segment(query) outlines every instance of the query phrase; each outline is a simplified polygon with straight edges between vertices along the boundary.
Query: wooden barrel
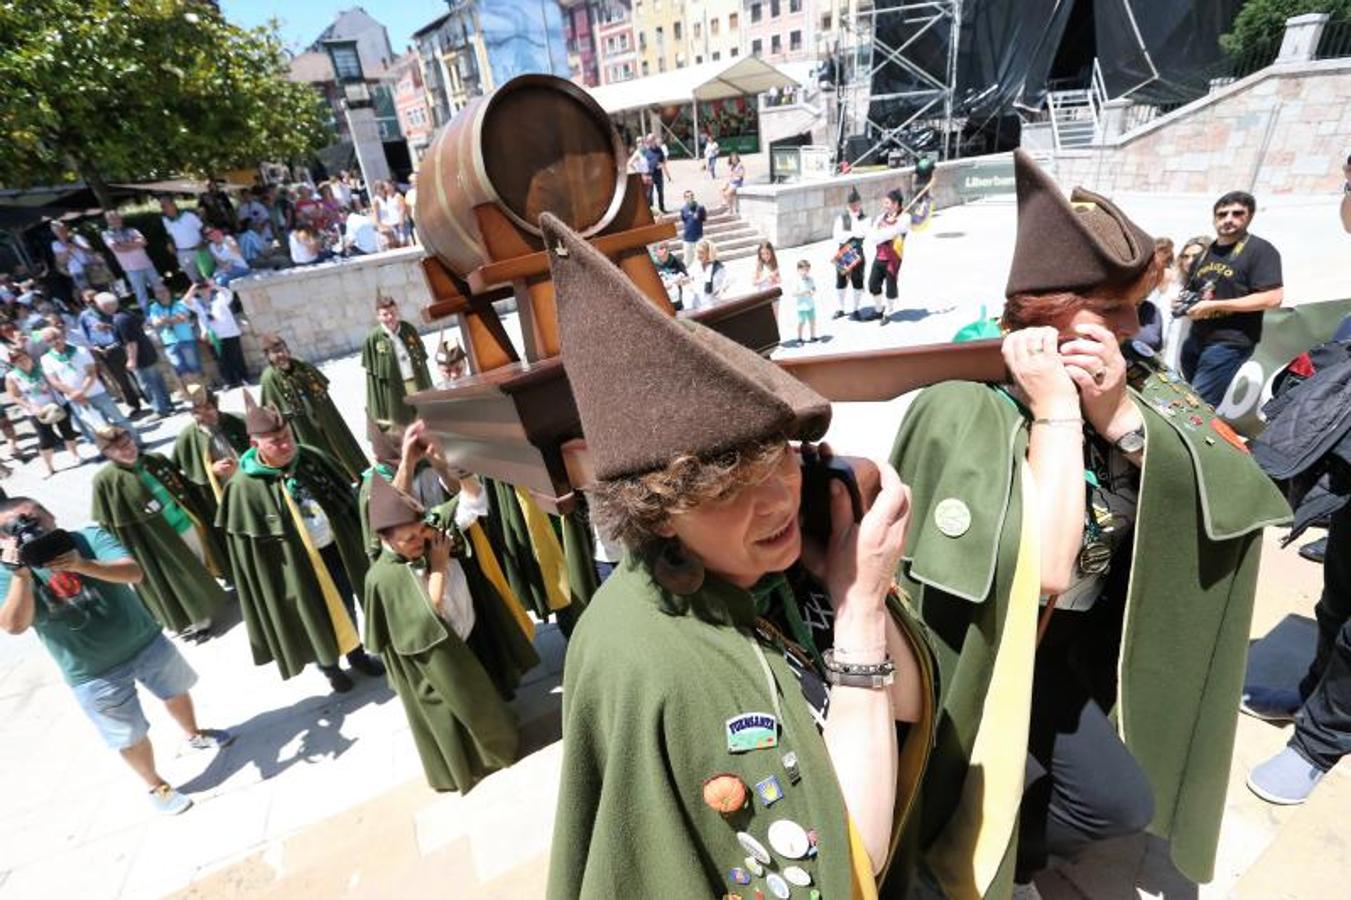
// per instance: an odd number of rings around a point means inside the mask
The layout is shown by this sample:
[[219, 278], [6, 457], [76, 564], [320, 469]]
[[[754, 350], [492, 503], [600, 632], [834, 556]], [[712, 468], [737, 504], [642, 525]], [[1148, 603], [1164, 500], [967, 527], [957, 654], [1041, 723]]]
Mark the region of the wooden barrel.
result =
[[421, 162], [417, 177], [416, 222], [424, 244], [460, 277], [490, 260], [472, 210], [482, 204], [495, 204], [517, 227], [539, 236], [538, 215], [549, 210], [586, 237], [609, 225], [623, 202], [626, 173], [626, 150], [605, 112], [583, 88], [556, 76], [532, 74], [516, 77], [498, 89], [467, 104], [435, 138]]

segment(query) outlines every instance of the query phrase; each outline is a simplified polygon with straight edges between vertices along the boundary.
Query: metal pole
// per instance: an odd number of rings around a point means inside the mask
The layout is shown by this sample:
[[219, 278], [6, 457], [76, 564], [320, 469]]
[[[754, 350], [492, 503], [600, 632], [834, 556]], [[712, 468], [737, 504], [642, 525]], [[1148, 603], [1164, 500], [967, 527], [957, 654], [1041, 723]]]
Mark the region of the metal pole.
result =
[[[949, 158], [949, 143], [952, 139], [953, 111], [958, 62], [959, 58], [962, 11], [962, 0], [953, 0], [951, 11], [949, 54], [947, 73], [947, 92], [945, 100], [944, 139], [944, 159]], [[956, 141], [955, 155], [960, 157], [960, 135]]]

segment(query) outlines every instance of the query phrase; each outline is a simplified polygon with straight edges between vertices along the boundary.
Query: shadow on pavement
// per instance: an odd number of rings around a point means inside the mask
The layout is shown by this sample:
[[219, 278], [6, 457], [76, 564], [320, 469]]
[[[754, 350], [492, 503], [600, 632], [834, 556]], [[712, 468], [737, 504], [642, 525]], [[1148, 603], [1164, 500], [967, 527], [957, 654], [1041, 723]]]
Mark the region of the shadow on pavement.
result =
[[1250, 642], [1245, 683], [1277, 688], [1297, 688], [1314, 654], [1317, 636], [1317, 625], [1311, 617], [1289, 614], [1264, 636]]
[[[355, 740], [342, 734], [342, 726], [348, 714], [369, 703], [382, 704], [394, 698], [395, 694], [384, 679], [365, 678], [357, 675], [355, 689], [347, 695], [318, 695], [306, 698], [290, 706], [261, 713], [245, 721], [226, 726], [237, 737], [233, 744], [219, 753], [202, 773], [177, 787], [183, 793], [197, 793], [212, 790], [248, 766], [255, 766], [263, 780], [270, 779], [297, 764], [324, 757], [335, 759], [351, 748]], [[298, 736], [301, 745], [290, 755], [282, 758], [283, 749], [294, 743]]]

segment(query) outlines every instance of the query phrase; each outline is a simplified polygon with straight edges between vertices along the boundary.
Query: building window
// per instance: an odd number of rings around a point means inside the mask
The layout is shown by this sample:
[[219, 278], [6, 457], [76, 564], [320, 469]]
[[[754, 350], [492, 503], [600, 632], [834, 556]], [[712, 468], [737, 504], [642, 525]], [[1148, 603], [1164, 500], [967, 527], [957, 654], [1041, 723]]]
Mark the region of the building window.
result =
[[701, 27], [701, 23], [695, 22], [693, 26], [693, 37], [696, 39], [700, 39], [702, 32]]
[[695, 55], [695, 65], [702, 64], [703, 60], [702, 55]]
[[831, 13], [827, 11], [822, 15], [821, 26], [821, 31], [827, 31], [831, 30]]
[[711, 57], [712, 61], [720, 61], [720, 51], [713, 51]]
[[646, 32], [639, 32], [638, 37], [638, 46], [640, 51], [646, 50], [647, 44]]
[[649, 75], [650, 68], [648, 60], [643, 60], [641, 64], [641, 71], [643, 76]]
[[728, 30], [733, 31], [737, 30], [739, 26], [739, 15], [736, 13], [730, 13], [728, 16]]
[[678, 41], [682, 39], [682, 22], [678, 21], [673, 23], [673, 38]]
[[729, 55], [734, 58], [739, 55], [739, 47], [731, 47]]
[[751, 51], [752, 55], [758, 57], [762, 54], [763, 48], [763, 43], [761, 39], [757, 38], [752, 40], [751, 45]]
[[795, 30], [790, 33], [790, 51], [800, 51], [802, 48], [802, 34], [800, 30]]
[[789, 0], [789, 13], [800, 13], [802, 10], [802, 0]]
[[715, 17], [710, 20], [710, 34], [714, 36], [718, 35], [720, 32], [720, 20]]
[[779, 55], [782, 51], [782, 47], [781, 36], [777, 34], [771, 36], [771, 55]]
[[770, 17], [774, 18], [779, 16], [781, 12], [781, 5], [780, 0], [770, 0]]
[[666, 62], [664, 58], [658, 58], [658, 72], [665, 72], [667, 69]]
[[657, 26], [654, 32], [655, 42], [658, 49], [660, 51], [664, 44], [664, 33], [663, 26]]
[[761, 21], [763, 15], [762, 4], [758, 2], [750, 4], [750, 14], [752, 23], [756, 23]]

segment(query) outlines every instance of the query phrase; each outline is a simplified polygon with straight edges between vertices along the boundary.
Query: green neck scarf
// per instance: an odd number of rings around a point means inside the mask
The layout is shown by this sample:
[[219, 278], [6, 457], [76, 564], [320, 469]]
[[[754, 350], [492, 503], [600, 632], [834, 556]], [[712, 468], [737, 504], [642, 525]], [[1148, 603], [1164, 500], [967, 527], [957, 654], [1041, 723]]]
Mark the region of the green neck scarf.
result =
[[299, 458], [298, 452], [284, 469], [269, 466], [262, 461], [256, 447], [251, 447], [240, 457], [240, 467], [248, 476], [281, 478], [288, 493], [294, 495], [298, 484], [295, 475]]
[[170, 526], [180, 535], [190, 530], [193, 526], [191, 518], [159, 480], [146, 470], [143, 464], [138, 461], [133, 466], [133, 470], [146, 488], [160, 504], [162, 514]]
[[781, 608], [794, 641], [808, 653], [819, 667], [824, 668], [823, 660], [810, 630], [802, 616], [800, 608], [785, 575], [780, 572], [765, 575], [749, 589], [754, 599], [757, 616], [767, 617], [773, 614], [776, 605]]

